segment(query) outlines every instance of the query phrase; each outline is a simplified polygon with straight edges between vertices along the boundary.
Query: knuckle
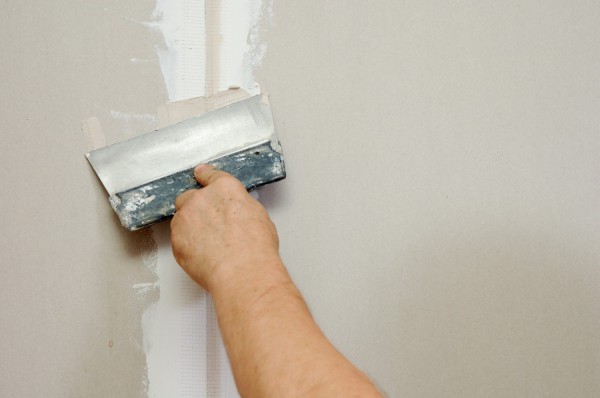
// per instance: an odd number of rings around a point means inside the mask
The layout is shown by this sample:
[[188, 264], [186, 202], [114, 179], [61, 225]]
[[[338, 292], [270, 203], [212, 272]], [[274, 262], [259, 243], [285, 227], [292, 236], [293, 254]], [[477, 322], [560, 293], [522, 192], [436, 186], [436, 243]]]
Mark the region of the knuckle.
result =
[[197, 190], [196, 190], [191, 194], [191, 198], [194, 202], [195, 201], [201, 200], [201, 199], [204, 195], [205, 190], [201, 189]]
[[234, 177], [230, 175], [226, 175], [222, 177], [224, 178], [219, 179], [218, 182], [220, 187], [225, 190], [229, 192], [233, 192], [242, 190], [242, 188], [245, 192], [245, 189], [239, 180]]
[[205, 188], [203, 189], [196, 190], [190, 193], [189, 200], [190, 206], [185, 207], [184, 210], [188, 208], [189, 207], [197, 207], [202, 204], [204, 200], [206, 192], [205, 193]]

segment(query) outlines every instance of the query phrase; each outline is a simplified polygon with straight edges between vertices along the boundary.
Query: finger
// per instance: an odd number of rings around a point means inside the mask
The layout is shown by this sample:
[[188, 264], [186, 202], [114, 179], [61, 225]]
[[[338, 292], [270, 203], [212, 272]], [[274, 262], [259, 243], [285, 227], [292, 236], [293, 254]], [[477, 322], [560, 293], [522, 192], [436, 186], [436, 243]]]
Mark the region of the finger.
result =
[[196, 179], [202, 186], [206, 186], [211, 184], [218, 180], [218, 179], [230, 176], [230, 174], [219, 170], [210, 165], [205, 164], [201, 164], [194, 169], [194, 175]]
[[188, 200], [189, 201], [196, 190], [192, 189], [181, 194], [176, 198], [175, 203], [175, 207], [176, 211], [180, 210], [185, 204]]

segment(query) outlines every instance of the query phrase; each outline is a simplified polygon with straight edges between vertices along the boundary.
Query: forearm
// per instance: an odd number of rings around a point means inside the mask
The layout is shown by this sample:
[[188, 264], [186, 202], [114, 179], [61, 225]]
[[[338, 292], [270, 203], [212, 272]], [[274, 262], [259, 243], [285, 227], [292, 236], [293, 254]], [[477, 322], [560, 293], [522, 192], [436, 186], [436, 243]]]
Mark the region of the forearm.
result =
[[254, 264], [240, 264], [215, 276], [210, 288], [214, 301], [222, 335], [228, 352], [240, 393], [245, 397], [277, 397], [300, 396], [320, 397], [345, 396], [376, 397], [380, 396], [367, 378], [343, 357], [328, 341], [313, 320], [299, 292], [292, 282], [279, 258], [264, 259], [259, 267]]
[[327, 340], [314, 322], [300, 294], [292, 282], [279, 257], [277, 232], [266, 211], [257, 201], [250, 197], [241, 183], [231, 176], [210, 166], [200, 165], [193, 172], [203, 189], [188, 191], [178, 197], [175, 204], [177, 211], [171, 223], [173, 250], [176, 260], [189, 275], [212, 294], [220, 327], [240, 394], [246, 398], [261, 397], [381, 397], [368, 379], [342, 356]]

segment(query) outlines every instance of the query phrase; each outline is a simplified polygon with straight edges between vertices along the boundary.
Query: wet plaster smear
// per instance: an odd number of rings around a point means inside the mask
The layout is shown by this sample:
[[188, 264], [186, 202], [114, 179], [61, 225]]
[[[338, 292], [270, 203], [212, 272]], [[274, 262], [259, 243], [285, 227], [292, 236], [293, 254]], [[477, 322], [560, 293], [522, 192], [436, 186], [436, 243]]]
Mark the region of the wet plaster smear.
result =
[[[208, 97], [231, 87], [240, 87], [252, 95], [260, 91], [254, 80], [254, 72], [266, 50], [266, 45], [260, 41], [260, 27], [269, 22], [271, 11], [270, 0], [203, 0], [158, 0], [150, 21], [142, 23], [149, 28], [149, 34], [157, 34], [157, 54], [170, 102], [184, 101], [183, 105], [192, 103], [188, 99], [204, 96]], [[132, 287], [142, 295], [153, 294], [158, 290], [160, 299], [146, 309], [142, 317], [143, 347], [146, 355], [148, 379], [147, 397], [234, 397], [238, 396], [221, 339], [210, 297], [183, 272], [173, 259], [169, 236], [170, 230], [167, 222], [152, 228], [157, 247], [155, 262], [151, 261], [157, 275], [157, 283], [140, 283]], [[178, 122], [177, 112], [165, 112], [164, 106], [157, 117], [159, 126]]]

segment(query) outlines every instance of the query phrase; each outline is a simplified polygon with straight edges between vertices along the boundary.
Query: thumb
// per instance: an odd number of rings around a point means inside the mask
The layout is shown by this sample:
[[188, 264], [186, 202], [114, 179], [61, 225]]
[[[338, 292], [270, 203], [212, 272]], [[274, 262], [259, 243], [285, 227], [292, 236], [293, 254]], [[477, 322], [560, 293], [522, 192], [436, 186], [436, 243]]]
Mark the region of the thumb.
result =
[[218, 170], [213, 166], [206, 164], [202, 164], [197, 166], [194, 170], [194, 175], [199, 184], [206, 186], [212, 184], [221, 178], [229, 176], [229, 174], [223, 171]]

